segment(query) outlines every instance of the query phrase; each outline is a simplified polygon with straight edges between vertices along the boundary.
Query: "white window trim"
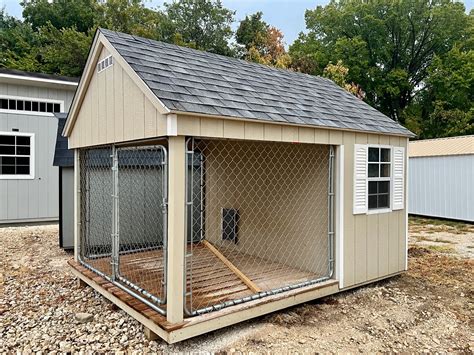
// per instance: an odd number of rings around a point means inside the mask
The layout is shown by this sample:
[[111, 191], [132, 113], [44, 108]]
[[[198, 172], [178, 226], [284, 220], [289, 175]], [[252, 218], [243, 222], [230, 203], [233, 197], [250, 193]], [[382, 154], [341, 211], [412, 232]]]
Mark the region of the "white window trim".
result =
[[[31, 97], [16, 96], [8, 95], [0, 95], [0, 99], [10, 99], [15, 100], [34, 101], [43, 102], [47, 103], [60, 104], [60, 112], [64, 112], [64, 100], [48, 99], [47, 98]], [[0, 109], [0, 113], [18, 114], [25, 115], [43, 116], [54, 117], [54, 113], [19, 110]]]
[[[367, 215], [376, 214], [388, 213], [392, 212], [393, 202], [392, 200], [393, 198], [392, 188], [393, 184], [393, 146], [389, 145], [367, 144], [367, 174], [366, 189]], [[390, 177], [369, 178], [368, 175], [369, 154], [368, 152], [370, 148], [382, 148], [390, 150]], [[379, 208], [371, 209], [369, 207], [369, 181], [390, 181], [389, 192], [389, 208], [383, 208], [377, 209]]]
[[[6, 132], [0, 131], [0, 135], [21, 136], [25, 136], [30, 137], [30, 174], [26, 175], [0, 175], [0, 180], [30, 180], [34, 179], [35, 173], [35, 133], [11, 132]], [[1, 155], [6, 156], [11, 157], [11, 155]]]

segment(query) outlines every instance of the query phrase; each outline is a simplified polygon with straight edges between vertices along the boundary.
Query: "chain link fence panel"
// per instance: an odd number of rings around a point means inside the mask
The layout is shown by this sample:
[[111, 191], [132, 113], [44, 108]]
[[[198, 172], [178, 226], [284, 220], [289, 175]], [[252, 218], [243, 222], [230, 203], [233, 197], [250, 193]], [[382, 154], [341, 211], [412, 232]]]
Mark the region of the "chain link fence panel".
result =
[[84, 265], [146, 303], [151, 301], [150, 305], [161, 312], [156, 306], [166, 303], [167, 221], [168, 171], [167, 148], [161, 145], [115, 148], [114, 146], [80, 150], [81, 213], [80, 260]]
[[187, 250], [185, 259], [186, 283], [185, 305], [188, 315], [195, 315], [326, 279], [331, 276], [332, 242], [332, 207], [331, 180], [333, 176], [331, 168], [332, 150], [331, 146], [302, 144], [242, 141], [189, 139], [187, 150]]

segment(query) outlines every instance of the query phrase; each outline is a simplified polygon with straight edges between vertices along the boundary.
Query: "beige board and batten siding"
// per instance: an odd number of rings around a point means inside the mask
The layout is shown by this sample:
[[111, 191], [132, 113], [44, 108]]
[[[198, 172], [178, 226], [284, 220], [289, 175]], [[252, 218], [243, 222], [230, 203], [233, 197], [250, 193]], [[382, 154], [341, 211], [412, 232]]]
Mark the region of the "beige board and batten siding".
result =
[[94, 69], [83, 100], [79, 109], [74, 127], [69, 138], [69, 149], [93, 146], [164, 136], [166, 132], [166, 116], [161, 114], [129, 75], [128, 71], [114, 58], [113, 65], [97, 73], [97, 62], [112, 54], [103, 46], [98, 59], [93, 65]]
[[[344, 224], [342, 228], [344, 239], [342, 244], [343, 252], [343, 288], [348, 287], [389, 276], [405, 270], [406, 266], [406, 234], [407, 230], [406, 197], [404, 209], [383, 213], [353, 215], [354, 161], [354, 145], [359, 144], [390, 145], [396, 147], [407, 148], [408, 138], [402, 137], [353, 132], [319, 128], [303, 127], [270, 123], [261, 123], [219, 118], [211, 118], [188, 115], [178, 115], [177, 126], [177, 135], [182, 135], [209, 138], [241, 139], [248, 140], [303, 143], [344, 145], [344, 177], [342, 182], [344, 198], [343, 215]], [[404, 175], [404, 184], [406, 192], [407, 181], [405, 168]], [[405, 153], [405, 165], [408, 160]]]

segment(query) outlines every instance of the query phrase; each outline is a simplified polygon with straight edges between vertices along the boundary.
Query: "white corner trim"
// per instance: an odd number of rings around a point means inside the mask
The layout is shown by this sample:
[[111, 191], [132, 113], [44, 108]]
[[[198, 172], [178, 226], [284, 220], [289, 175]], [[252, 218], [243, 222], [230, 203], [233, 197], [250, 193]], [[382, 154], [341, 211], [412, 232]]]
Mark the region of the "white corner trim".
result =
[[408, 242], [409, 240], [408, 235], [409, 231], [408, 227], [409, 223], [408, 217], [408, 200], [409, 186], [408, 182], [409, 164], [409, 140], [407, 139], [406, 149], [405, 151], [406, 153], [404, 158], [405, 160], [405, 166], [406, 168], [404, 172], [405, 173], [404, 180], [405, 195], [404, 197], [406, 218], [405, 235], [405, 271], [409, 270], [408, 269]]
[[167, 117], [167, 136], [177, 136], [177, 115], [175, 114], [168, 114]]
[[4, 73], [0, 74], [0, 78], [11, 79], [21, 81], [42, 82], [40, 83], [56, 84], [65, 85], [76, 86], [79, 84], [76, 82], [67, 81], [56, 79], [52, 79], [33, 77], [24, 76], [11, 74], [2, 74]]
[[336, 162], [337, 166], [336, 171], [336, 207], [336, 216], [338, 217], [336, 220], [336, 245], [338, 249], [336, 255], [337, 260], [338, 264], [338, 273], [339, 287], [341, 290], [344, 286], [344, 216], [344, 175], [344, 145], [338, 145], [336, 152]]

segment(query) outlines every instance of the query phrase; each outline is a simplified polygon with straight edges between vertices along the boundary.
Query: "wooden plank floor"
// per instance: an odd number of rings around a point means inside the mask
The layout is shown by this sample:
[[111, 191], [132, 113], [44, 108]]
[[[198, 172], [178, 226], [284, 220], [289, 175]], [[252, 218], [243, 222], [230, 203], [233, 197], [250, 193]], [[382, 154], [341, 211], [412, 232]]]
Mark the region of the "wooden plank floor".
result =
[[[192, 258], [187, 259], [187, 292], [191, 291], [192, 284], [192, 295], [187, 297], [187, 303], [188, 309], [196, 309], [203, 308], [227, 301], [252, 295], [253, 293], [244, 282], [213, 253], [206, 247], [201, 244], [192, 246]], [[317, 275], [274, 262], [241, 253], [234, 253], [224, 254], [238, 269], [250, 279], [262, 290], [270, 290], [316, 278]], [[154, 250], [120, 255], [120, 275], [157, 297], [164, 298], [162, 285], [163, 281], [163, 254], [161, 250]], [[89, 261], [90, 265], [105, 273], [110, 275], [110, 257], [105, 257]], [[188, 247], [188, 252], [191, 252], [191, 247]]]

